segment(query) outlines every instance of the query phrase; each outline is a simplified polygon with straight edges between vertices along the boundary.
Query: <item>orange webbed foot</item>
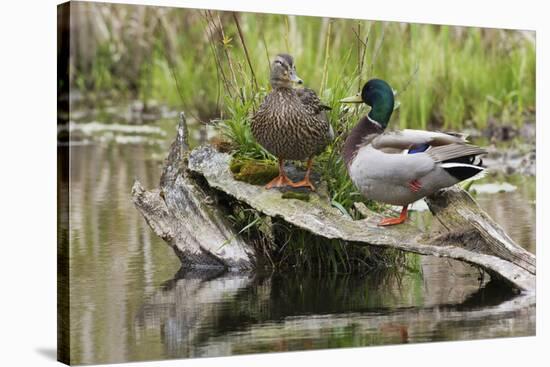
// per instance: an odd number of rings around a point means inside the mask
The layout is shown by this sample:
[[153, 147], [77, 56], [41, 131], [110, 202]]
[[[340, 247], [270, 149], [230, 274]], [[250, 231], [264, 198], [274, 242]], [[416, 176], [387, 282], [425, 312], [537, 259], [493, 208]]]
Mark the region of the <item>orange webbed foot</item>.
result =
[[312, 182], [310, 181], [309, 177], [307, 177], [302, 180], [292, 184], [291, 186], [295, 188], [304, 187], [309, 187], [311, 191], [315, 191], [316, 189]]
[[408, 206], [404, 206], [399, 217], [395, 218], [385, 218], [381, 220], [378, 224], [378, 226], [387, 226], [400, 224], [404, 223], [407, 218]]
[[311, 183], [310, 176], [311, 172], [313, 163], [313, 159], [310, 158], [307, 163], [307, 168], [306, 173], [304, 179], [300, 181], [293, 184], [292, 187], [296, 188], [303, 187], [309, 187], [311, 191], [316, 191], [315, 187], [312, 182]]
[[405, 222], [406, 218], [396, 217], [398, 218], [385, 218], [378, 223], [378, 226], [388, 226], [400, 224], [404, 222]]
[[287, 186], [294, 187], [295, 183], [288, 178], [287, 176], [283, 175], [279, 175], [272, 180], [267, 184], [265, 186], [266, 189], [270, 189], [276, 187], [283, 187]]

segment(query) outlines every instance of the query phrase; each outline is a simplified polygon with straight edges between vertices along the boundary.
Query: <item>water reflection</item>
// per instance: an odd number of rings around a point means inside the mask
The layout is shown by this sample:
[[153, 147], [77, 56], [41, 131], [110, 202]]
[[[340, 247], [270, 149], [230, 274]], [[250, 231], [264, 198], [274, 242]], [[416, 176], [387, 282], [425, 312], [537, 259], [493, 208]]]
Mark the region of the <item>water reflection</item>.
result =
[[70, 249], [70, 268], [71, 360], [75, 363], [120, 362], [128, 358], [128, 347], [134, 310], [140, 306], [147, 292], [151, 292], [163, 281], [172, 276], [179, 263], [172, 250], [152, 233], [141, 216], [134, 208], [131, 201], [130, 190], [134, 177], [139, 177], [148, 188], [157, 185], [158, 162], [151, 161], [152, 148], [136, 145], [83, 145], [71, 147], [70, 178], [70, 228], [68, 233]]
[[180, 272], [174, 279], [168, 282], [147, 301], [136, 317], [137, 339], [145, 337], [150, 330], [161, 330], [166, 358], [217, 356], [245, 353], [360, 346], [416, 342], [470, 339], [515, 335], [531, 335], [534, 330], [534, 309], [524, 315], [525, 310], [515, 309], [512, 305], [489, 311], [491, 307], [514, 298], [509, 290], [499, 288], [492, 282], [486, 283], [465, 277], [456, 287], [465, 287], [455, 292], [449, 292], [443, 304], [439, 296], [446, 281], [425, 284], [420, 276], [373, 275], [366, 277], [338, 275], [321, 277], [249, 274], [191, 273]]
[[[162, 161], [151, 157], [163, 157], [166, 146], [134, 144], [89, 144], [69, 147], [71, 158], [70, 167], [60, 166], [58, 177], [60, 206], [67, 205], [70, 209], [70, 216], [59, 215], [60, 245], [69, 247], [70, 265], [70, 324], [71, 362], [76, 364], [132, 361], [182, 357], [225, 355], [231, 354], [396, 343], [528, 335], [535, 334], [534, 310], [508, 312], [489, 317], [487, 311], [511, 296], [493, 288], [468, 266], [449, 260], [422, 258], [422, 274], [404, 274], [400, 277], [371, 276], [367, 277], [333, 276], [318, 278], [279, 275], [191, 274], [177, 273], [180, 263], [169, 247], [152, 233], [145, 221], [133, 206], [129, 194], [135, 176], [147, 187], [157, 186]], [[534, 252], [534, 178], [518, 178], [517, 191], [492, 195], [478, 195], [477, 199], [516, 241]], [[70, 201], [66, 202], [62, 194], [70, 188]], [[429, 225], [430, 214], [426, 212], [425, 225]]]
[[505, 177], [497, 177], [496, 180], [501, 182], [505, 179], [517, 188], [511, 192], [501, 192], [494, 194], [480, 194], [476, 195], [476, 199], [481, 206], [490, 214], [493, 219], [503, 227], [514, 241], [526, 249], [534, 254], [536, 253], [536, 212], [535, 207], [536, 191], [535, 178], [518, 175]]

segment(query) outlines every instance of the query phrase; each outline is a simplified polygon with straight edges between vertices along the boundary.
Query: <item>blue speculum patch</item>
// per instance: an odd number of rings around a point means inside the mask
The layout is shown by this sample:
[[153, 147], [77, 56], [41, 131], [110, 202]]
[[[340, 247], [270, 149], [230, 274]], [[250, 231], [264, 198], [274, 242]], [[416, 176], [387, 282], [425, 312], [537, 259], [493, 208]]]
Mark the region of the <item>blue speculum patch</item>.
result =
[[426, 144], [419, 144], [414, 146], [409, 149], [408, 154], [411, 154], [424, 152], [429, 148], [429, 144], [425, 143]]

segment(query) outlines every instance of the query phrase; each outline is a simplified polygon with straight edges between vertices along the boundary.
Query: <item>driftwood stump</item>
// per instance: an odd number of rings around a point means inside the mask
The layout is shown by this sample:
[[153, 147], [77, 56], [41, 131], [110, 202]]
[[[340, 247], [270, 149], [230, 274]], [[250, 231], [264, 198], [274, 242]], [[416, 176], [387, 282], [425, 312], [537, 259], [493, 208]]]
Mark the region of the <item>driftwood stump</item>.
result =
[[166, 241], [174, 250], [184, 267], [193, 267], [204, 268], [219, 267], [233, 269], [252, 269], [255, 263], [254, 251], [233, 230], [223, 215], [211, 201], [212, 195], [192, 178], [186, 168], [186, 158], [188, 153], [187, 130], [185, 118], [182, 112], [176, 139], [172, 144], [160, 180], [160, 188], [146, 191], [136, 179], [132, 189], [133, 201], [155, 233]]
[[172, 145], [162, 176], [159, 189], [146, 192], [136, 180], [133, 190], [134, 202], [154, 231], [172, 246], [186, 267], [218, 267], [248, 269], [253, 268], [259, 257], [251, 245], [244, 242], [226, 222], [221, 209], [208, 203], [220, 192], [268, 216], [280, 218], [292, 225], [328, 239], [339, 239], [369, 246], [378, 246], [426, 255], [450, 258], [468, 263], [484, 269], [494, 278], [524, 292], [533, 293], [535, 289], [536, 261], [534, 256], [516, 244], [477, 204], [468, 193], [456, 186], [439, 192], [426, 200], [432, 212], [446, 229], [444, 234], [424, 233], [412, 225], [407, 224], [391, 227], [380, 227], [376, 225], [378, 214], [369, 212], [365, 207], [357, 206], [367, 215], [366, 219], [355, 221], [330, 205], [330, 200], [323, 192], [312, 194], [309, 202], [293, 199], [283, 199], [280, 190], [266, 190], [262, 187], [235, 180], [229, 169], [230, 154], [221, 153], [209, 146], [200, 147], [188, 153], [185, 120], [182, 114], [176, 140]]

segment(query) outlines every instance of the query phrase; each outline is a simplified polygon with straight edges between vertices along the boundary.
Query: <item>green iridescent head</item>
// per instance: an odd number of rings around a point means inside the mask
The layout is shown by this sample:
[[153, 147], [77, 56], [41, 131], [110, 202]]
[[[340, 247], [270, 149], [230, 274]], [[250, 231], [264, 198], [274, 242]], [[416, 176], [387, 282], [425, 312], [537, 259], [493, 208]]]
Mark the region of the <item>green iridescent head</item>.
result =
[[394, 108], [394, 94], [392, 89], [388, 83], [380, 79], [370, 79], [363, 87], [361, 93], [354, 96], [343, 99], [339, 102], [350, 103], [365, 103], [371, 107], [371, 110], [368, 114], [369, 119], [374, 122], [379, 124], [382, 128], [386, 128]]

